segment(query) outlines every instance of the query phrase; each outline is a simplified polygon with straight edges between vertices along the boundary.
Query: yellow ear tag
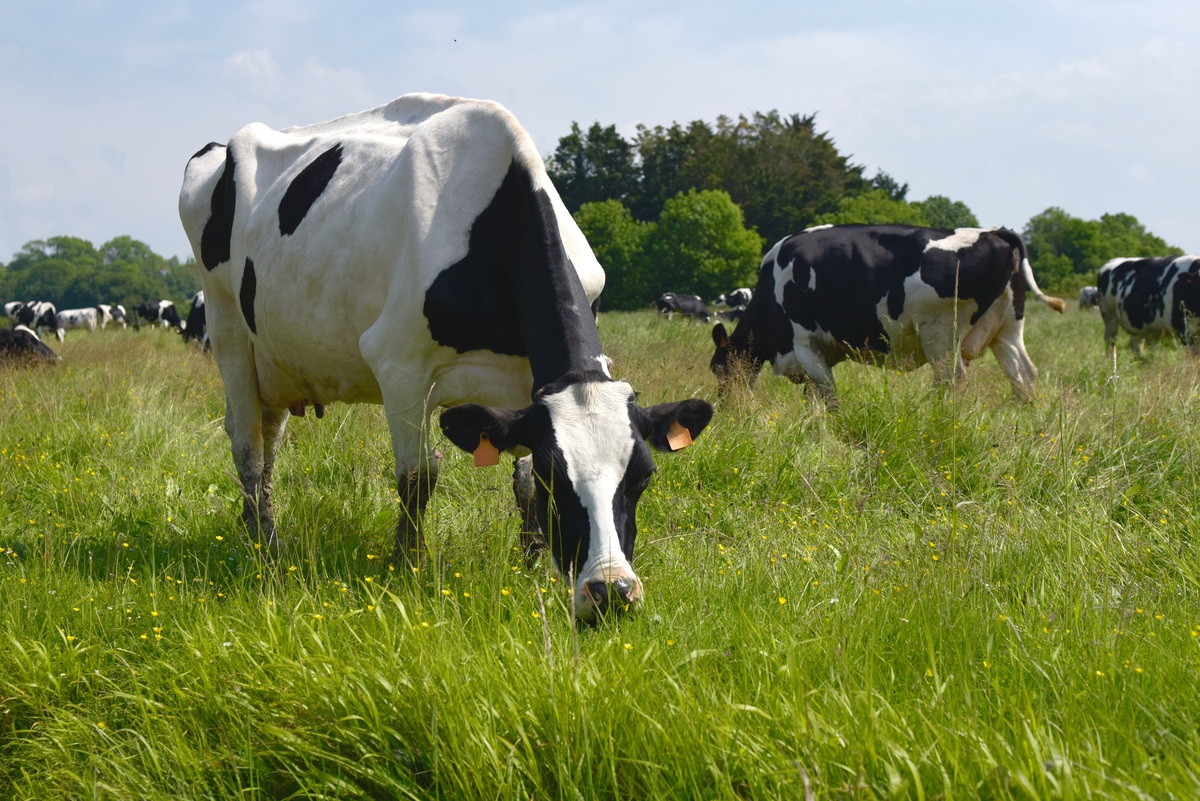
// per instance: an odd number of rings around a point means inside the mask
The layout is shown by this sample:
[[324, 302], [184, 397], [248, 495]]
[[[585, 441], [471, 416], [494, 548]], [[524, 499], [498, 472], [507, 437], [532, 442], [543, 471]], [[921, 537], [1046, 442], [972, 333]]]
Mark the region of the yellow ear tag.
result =
[[673, 421], [672, 425], [667, 434], [667, 442], [671, 451], [677, 451], [687, 447], [692, 444], [693, 440], [689, 430], [677, 421]]
[[494, 466], [499, 464], [499, 451], [490, 441], [488, 434], [485, 432], [481, 432], [478, 447], [473, 451], [474, 463], [474, 467], [485, 467]]

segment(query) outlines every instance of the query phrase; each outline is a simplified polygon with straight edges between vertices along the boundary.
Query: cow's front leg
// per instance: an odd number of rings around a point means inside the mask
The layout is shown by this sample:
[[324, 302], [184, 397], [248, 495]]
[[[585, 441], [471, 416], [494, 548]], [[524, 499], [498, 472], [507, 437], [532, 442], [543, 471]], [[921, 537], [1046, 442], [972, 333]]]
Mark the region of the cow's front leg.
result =
[[526, 558], [527, 565], [531, 565], [547, 549], [547, 542], [536, 513], [536, 481], [532, 468], [532, 456], [526, 456], [515, 460], [513, 476], [513, 491], [521, 518], [521, 545]]
[[437, 457], [426, 459], [423, 465], [405, 470], [402, 475], [397, 471], [397, 486], [401, 508], [397, 525], [393, 562], [407, 563], [415, 567], [419, 562], [425, 546], [422, 523], [423, 513], [437, 481]]
[[398, 497], [400, 507], [392, 559], [394, 563], [416, 566], [425, 547], [422, 522], [423, 513], [436, 484], [439, 456], [430, 450], [426, 434], [429, 423], [429, 407], [425, 398], [405, 391], [410, 386], [429, 386], [429, 379], [380, 371], [395, 381], [396, 388], [388, 392], [385, 384], [384, 402], [393, 445]]

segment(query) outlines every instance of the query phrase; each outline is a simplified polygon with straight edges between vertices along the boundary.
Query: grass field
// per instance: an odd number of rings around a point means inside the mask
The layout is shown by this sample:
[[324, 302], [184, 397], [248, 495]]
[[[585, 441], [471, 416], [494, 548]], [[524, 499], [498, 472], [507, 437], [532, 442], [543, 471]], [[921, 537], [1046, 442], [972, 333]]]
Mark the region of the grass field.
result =
[[[110, 331], [69, 337], [58, 368], [0, 372], [0, 799], [531, 798], [1124, 798], [1193, 799], [1200, 796], [1200, 519], [1200, 363], [1170, 343], [1135, 362], [1123, 341], [1114, 373], [1095, 313], [1055, 313], [1033, 308], [1026, 341], [1042, 375], [1036, 402], [1018, 403], [991, 355], [968, 367], [968, 380], [950, 394], [934, 387], [929, 369], [905, 374], [848, 364], [834, 369], [842, 404], [831, 412], [767, 371], [754, 392], [730, 396], [692, 449], [656, 457], [660, 472], [640, 505], [636, 566], [647, 598], [641, 613], [588, 630], [572, 627], [566, 589], [546, 564], [527, 570], [519, 553], [508, 467], [478, 471], [449, 443], [426, 526], [434, 556], [417, 575], [387, 565], [397, 512], [389, 441], [380, 408], [341, 406], [291, 421], [275, 477], [283, 556], [270, 563], [246, 536], [222, 419], [224, 394], [212, 360], [168, 333]], [[716, 401], [708, 327], [614, 312], [600, 320], [605, 347], [646, 404], [697, 396]]]

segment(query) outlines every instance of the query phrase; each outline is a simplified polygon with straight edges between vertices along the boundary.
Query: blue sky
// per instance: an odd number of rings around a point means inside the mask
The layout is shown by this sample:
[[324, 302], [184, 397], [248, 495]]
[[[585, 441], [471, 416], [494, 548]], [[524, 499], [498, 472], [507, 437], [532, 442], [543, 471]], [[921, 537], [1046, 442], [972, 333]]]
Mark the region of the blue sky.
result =
[[967, 203], [985, 225], [1021, 226], [1051, 205], [1088, 220], [1109, 212], [1129, 212], [1169, 243], [1200, 252], [1200, 195], [1193, 186], [1200, 164], [1196, 133], [1200, 128], [1200, 4], [1192, 0], [1048, 0], [1044, 2], [758, 2], [631, 2], [520, 2], [263, 0], [240, 4], [178, 0], [147, 2], [0, 0], [0, 261], [7, 261], [27, 241], [58, 235], [82, 236], [98, 246], [117, 235], [133, 235], [164, 255], [190, 256], [175, 208], [184, 166], [191, 153], [255, 120], [278, 127], [308, 123], [375, 106], [408, 91], [429, 91], [495, 99], [512, 109], [547, 155], [573, 122], [612, 124], [629, 137], [639, 123], [651, 126], [771, 110], [817, 115], [817, 122], [869, 175], [881, 168], [910, 186], [910, 200], [938, 193]]

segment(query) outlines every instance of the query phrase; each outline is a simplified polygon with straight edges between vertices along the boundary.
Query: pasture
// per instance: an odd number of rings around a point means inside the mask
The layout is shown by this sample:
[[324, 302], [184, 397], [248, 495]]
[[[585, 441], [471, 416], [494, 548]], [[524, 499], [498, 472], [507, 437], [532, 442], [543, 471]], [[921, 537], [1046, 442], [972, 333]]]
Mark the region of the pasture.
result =
[[[906, 374], [844, 363], [834, 369], [842, 405], [831, 412], [767, 369], [755, 390], [727, 397], [695, 446], [655, 457], [660, 471], [640, 504], [636, 567], [646, 587], [641, 613], [576, 631], [563, 584], [544, 562], [527, 569], [519, 550], [509, 468], [473, 469], [470, 456], [439, 440], [444, 463], [426, 521], [433, 556], [417, 573], [388, 566], [397, 509], [390, 444], [380, 407], [338, 405], [291, 421], [276, 471], [276, 507], [285, 551], [273, 562], [246, 536], [223, 423], [223, 389], [211, 359], [166, 331], [70, 334], [56, 369], [0, 370], [0, 796], [20, 799], [541, 798], [1194, 798], [1200, 794], [1200, 519], [1200, 362], [1168, 343], [1136, 362], [1121, 339], [1117, 373], [1105, 355], [1098, 314], [1032, 308], [1025, 341], [1042, 377], [1036, 401], [1019, 403], [991, 354], [968, 367], [967, 381], [951, 393], [933, 387], [929, 368]], [[642, 312], [601, 316], [604, 346], [645, 404], [697, 395], [716, 402], [709, 327]]]

